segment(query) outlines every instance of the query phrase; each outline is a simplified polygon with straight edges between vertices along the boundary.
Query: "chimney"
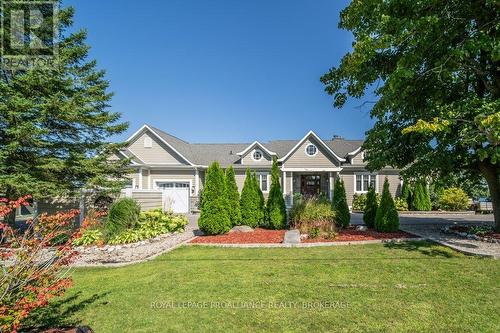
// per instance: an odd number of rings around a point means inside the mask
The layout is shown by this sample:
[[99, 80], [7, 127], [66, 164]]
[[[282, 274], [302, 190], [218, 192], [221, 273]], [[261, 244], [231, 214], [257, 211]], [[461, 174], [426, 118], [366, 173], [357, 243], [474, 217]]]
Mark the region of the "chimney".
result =
[[343, 139], [343, 137], [339, 135], [334, 134], [332, 137], [332, 140], [339, 139]]

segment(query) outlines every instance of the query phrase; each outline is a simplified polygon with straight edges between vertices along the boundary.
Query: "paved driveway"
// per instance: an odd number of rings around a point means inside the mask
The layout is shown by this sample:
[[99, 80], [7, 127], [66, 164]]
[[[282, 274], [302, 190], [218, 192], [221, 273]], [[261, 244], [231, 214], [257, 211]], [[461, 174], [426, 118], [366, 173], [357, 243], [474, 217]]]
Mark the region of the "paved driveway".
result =
[[[466, 224], [493, 225], [494, 221], [492, 214], [482, 215], [474, 215], [460, 214], [448, 215], [431, 214], [427, 215], [400, 215], [400, 229], [419, 236], [425, 238], [429, 239], [462, 252], [470, 254], [475, 254], [497, 258], [500, 258], [500, 244], [490, 243], [469, 239], [465, 239], [456, 235], [444, 234], [440, 232], [441, 228], [446, 225], [457, 224]], [[362, 214], [352, 213], [351, 220], [351, 224], [363, 224]]]

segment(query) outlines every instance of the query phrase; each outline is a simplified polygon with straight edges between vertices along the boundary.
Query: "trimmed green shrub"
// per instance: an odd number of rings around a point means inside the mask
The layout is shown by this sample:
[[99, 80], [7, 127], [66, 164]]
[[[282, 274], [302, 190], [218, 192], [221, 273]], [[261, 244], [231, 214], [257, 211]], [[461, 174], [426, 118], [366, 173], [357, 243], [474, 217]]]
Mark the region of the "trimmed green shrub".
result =
[[366, 203], [365, 203], [363, 219], [366, 226], [370, 228], [374, 228], [375, 224], [375, 220], [378, 207], [378, 203], [377, 196], [373, 187], [369, 187], [368, 194], [367, 192], [366, 199]]
[[343, 181], [339, 178], [336, 182], [334, 188], [334, 195], [332, 203], [332, 207], [335, 213], [336, 217], [335, 223], [339, 227], [347, 227], [350, 223], [350, 214], [349, 209], [346, 198], [346, 194], [344, 185]]
[[384, 183], [382, 196], [380, 204], [377, 210], [375, 221], [375, 230], [382, 232], [396, 232], [399, 228], [399, 217], [392, 197], [389, 190], [389, 182], [386, 176]]
[[431, 202], [429, 191], [428, 191], [426, 183], [423, 181], [418, 181], [415, 185], [412, 201], [412, 206], [411, 204], [412, 209], [419, 211], [430, 211], [432, 207]]
[[299, 229], [301, 233], [305, 233], [310, 234], [316, 228], [325, 233], [331, 233], [335, 231], [335, 213], [332, 208], [331, 203], [313, 198], [314, 199], [309, 199], [299, 200], [294, 203], [290, 211], [290, 223], [293, 228]]
[[213, 162], [207, 170], [204, 190], [203, 195], [203, 202], [198, 223], [199, 228], [206, 234], [223, 234], [228, 232], [231, 228], [231, 223], [228, 212], [228, 203], [227, 199], [224, 173], [220, 167], [218, 162]]
[[244, 185], [241, 194], [240, 201], [240, 205], [242, 220], [242, 225], [247, 225], [253, 228], [257, 227], [259, 225], [261, 214], [259, 210], [260, 204], [260, 197], [255, 185], [256, 180], [251, 173], [249, 169], [247, 169], [246, 174]]
[[276, 158], [274, 158], [273, 161], [271, 176], [271, 185], [266, 207], [267, 209], [268, 221], [267, 226], [271, 229], [284, 229], [286, 225], [286, 207], [279, 179], [279, 170]]
[[229, 166], [226, 170], [225, 176], [226, 186], [226, 190], [228, 205], [228, 212], [229, 216], [232, 226], [241, 225], [240, 197], [235, 179], [235, 175], [232, 166]]
[[140, 212], [140, 205], [134, 200], [130, 198], [121, 198], [117, 200], [110, 206], [106, 223], [104, 225], [104, 232], [106, 239], [108, 239], [124, 231], [124, 230], [134, 228], [137, 224]]
[[439, 205], [441, 209], [445, 210], [454, 211], [465, 210], [469, 208], [469, 199], [465, 191], [460, 188], [453, 187], [455, 188], [451, 188], [445, 189], [439, 198]]
[[103, 235], [100, 229], [86, 229], [79, 238], [73, 240], [72, 244], [75, 246], [86, 246], [98, 244], [98, 243], [103, 241]]
[[411, 206], [412, 200], [412, 188], [410, 183], [408, 180], [404, 179], [403, 182], [403, 184], [401, 192], [401, 199], [403, 199], [407, 204], [407, 206], [408, 210]]
[[353, 198], [352, 209], [356, 211], [364, 211], [366, 204], [367, 196], [368, 195], [364, 193], [358, 194], [360, 193], [355, 193], [353, 196]]
[[252, 175], [252, 179], [254, 191], [256, 192], [258, 199], [258, 204], [257, 215], [258, 225], [263, 227], [266, 223], [267, 218], [266, 214], [265, 199], [262, 191], [260, 188], [255, 171]]

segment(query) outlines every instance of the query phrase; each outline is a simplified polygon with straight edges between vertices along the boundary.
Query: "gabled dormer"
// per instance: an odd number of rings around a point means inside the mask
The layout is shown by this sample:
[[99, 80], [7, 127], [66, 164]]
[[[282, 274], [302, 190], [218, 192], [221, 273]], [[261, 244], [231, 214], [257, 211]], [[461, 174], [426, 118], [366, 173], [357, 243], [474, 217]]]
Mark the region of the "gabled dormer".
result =
[[252, 166], [261, 165], [268, 165], [272, 164], [273, 157], [278, 155], [274, 152], [273, 152], [268, 149], [262, 144], [257, 141], [255, 141], [242, 151], [236, 154], [240, 157], [240, 161], [242, 165], [254, 165]]

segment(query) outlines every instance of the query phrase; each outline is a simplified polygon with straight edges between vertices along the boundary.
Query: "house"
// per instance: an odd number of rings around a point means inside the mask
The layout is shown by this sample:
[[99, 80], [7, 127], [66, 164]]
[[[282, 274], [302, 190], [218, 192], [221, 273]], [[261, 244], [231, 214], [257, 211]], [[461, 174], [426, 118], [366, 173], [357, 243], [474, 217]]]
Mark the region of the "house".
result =
[[127, 148], [114, 158], [130, 158], [132, 171], [129, 186], [122, 192], [127, 196], [131, 196], [139, 200], [145, 209], [167, 206], [177, 212], [189, 212], [197, 209], [199, 194], [203, 187], [206, 169], [214, 161], [218, 161], [223, 168], [233, 166], [237, 184], [240, 192], [243, 186], [247, 167], [256, 173], [260, 187], [266, 197], [270, 187], [270, 174], [273, 157], [277, 158], [281, 172], [280, 181], [288, 208], [292, 205], [294, 194], [312, 196], [322, 194], [331, 198], [333, 194], [334, 181], [338, 176], [344, 180], [348, 204], [352, 205], [353, 196], [357, 193], [365, 193], [370, 185], [374, 186], [377, 192], [381, 192], [385, 177], [389, 179], [391, 195], [395, 195], [400, 190], [401, 182], [398, 170], [387, 167], [372, 174], [366, 170], [361, 147], [363, 141], [338, 138], [323, 140], [311, 130], [300, 140], [275, 140], [267, 142], [212, 144], [208, 143], [189, 143], [152, 126], [144, 125], [127, 139]]

